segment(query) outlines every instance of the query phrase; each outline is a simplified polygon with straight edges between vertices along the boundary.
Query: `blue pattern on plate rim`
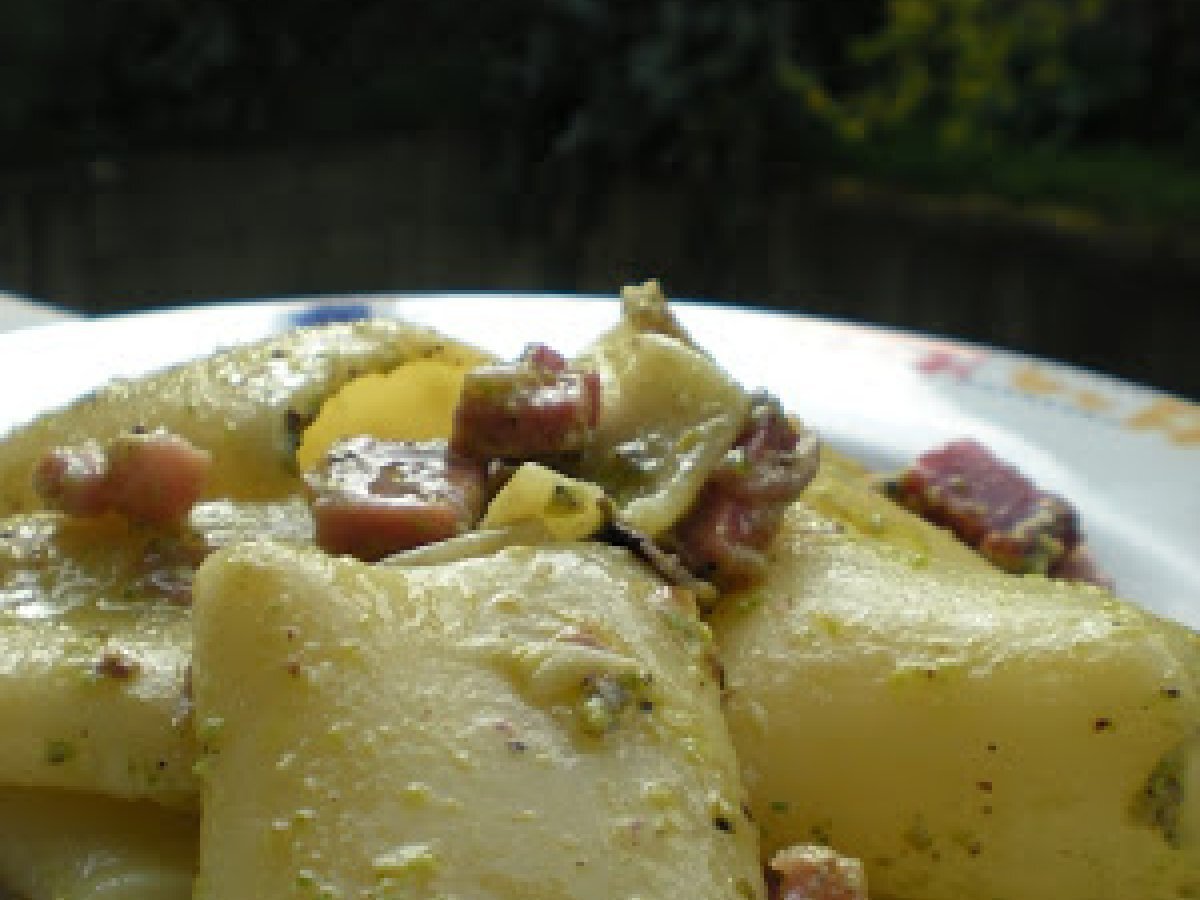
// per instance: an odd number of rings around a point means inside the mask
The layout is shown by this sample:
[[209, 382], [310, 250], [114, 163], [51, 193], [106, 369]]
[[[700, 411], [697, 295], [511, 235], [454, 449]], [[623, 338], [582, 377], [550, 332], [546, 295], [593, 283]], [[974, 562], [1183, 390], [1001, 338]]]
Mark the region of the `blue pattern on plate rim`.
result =
[[301, 327], [325, 325], [342, 322], [352, 322], [366, 319], [371, 316], [371, 306], [366, 303], [333, 303], [331, 304], [319, 304], [290, 312], [286, 316], [287, 327]]

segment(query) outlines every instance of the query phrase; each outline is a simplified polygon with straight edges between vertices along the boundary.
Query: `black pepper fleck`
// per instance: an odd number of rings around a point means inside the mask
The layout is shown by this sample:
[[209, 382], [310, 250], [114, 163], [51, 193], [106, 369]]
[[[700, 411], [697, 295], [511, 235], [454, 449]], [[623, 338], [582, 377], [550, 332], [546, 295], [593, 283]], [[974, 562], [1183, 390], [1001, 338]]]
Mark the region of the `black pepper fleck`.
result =
[[1110, 729], [1113, 725], [1112, 720], [1106, 717], [1099, 717], [1093, 721], [1093, 729], [1097, 732], [1101, 732]]
[[725, 833], [732, 833], [734, 830], [734, 824], [730, 819], [724, 816], [716, 816], [713, 820], [713, 824], [716, 829]]
[[314, 420], [314, 416], [289, 407], [284, 413], [285, 429], [288, 434], [298, 437]]
[[94, 666], [94, 670], [97, 675], [120, 680], [124, 680], [132, 677], [140, 670], [140, 664], [117, 649], [104, 652]]

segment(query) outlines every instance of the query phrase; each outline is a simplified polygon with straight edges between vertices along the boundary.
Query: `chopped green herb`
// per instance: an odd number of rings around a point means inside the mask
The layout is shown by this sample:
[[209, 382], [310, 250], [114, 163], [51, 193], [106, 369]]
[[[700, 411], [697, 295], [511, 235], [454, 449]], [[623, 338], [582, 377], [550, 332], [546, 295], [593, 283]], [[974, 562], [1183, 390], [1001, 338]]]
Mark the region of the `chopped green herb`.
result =
[[76, 748], [74, 744], [66, 740], [54, 739], [46, 743], [45, 760], [50, 765], [62, 765], [73, 759], [76, 755]]
[[1135, 798], [1132, 806], [1134, 817], [1160, 831], [1167, 843], [1173, 846], [1179, 846], [1182, 815], [1185, 795], [1185, 781], [1186, 763], [1191, 743], [1198, 739], [1194, 736], [1190, 741], [1186, 740], [1160, 760]]

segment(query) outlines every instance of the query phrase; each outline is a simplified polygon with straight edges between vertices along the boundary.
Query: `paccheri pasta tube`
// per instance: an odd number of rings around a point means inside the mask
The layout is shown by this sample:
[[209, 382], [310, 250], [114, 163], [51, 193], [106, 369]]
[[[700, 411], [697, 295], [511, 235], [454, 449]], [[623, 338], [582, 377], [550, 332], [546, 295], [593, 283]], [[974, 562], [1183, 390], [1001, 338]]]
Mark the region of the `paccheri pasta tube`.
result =
[[708, 635], [687, 595], [662, 585], [619, 550], [585, 544], [519, 548], [441, 565], [380, 567], [265, 543], [242, 545], [206, 561], [196, 584], [195, 715], [203, 747], [203, 822], [198, 900], [302, 897], [406, 897], [571, 898], [654, 897], [761, 898], [756, 830], [745, 814], [737, 765], [724, 723]]
[[61, 411], [56, 411], [12, 432], [0, 445], [0, 513], [24, 512], [45, 506], [29, 476], [46, 452], [60, 446], [105, 445], [133, 429], [164, 430], [185, 439], [212, 456], [212, 468], [203, 493], [207, 498], [274, 499], [296, 493], [300, 486], [294, 455], [303, 430], [329, 396], [350, 380], [368, 373], [387, 371], [414, 359], [474, 364], [485, 355], [427, 329], [387, 320], [370, 321], [297, 329], [279, 337], [231, 349], [143, 378], [117, 381], [100, 388]]
[[906, 512], [854, 489], [844, 478], [822, 478], [790, 512], [763, 583], [727, 597], [712, 623], [727, 670], [729, 694], [726, 710], [767, 854], [795, 842], [825, 842], [862, 858], [875, 896], [908, 900], [1117, 900], [1194, 897], [1200, 886], [1200, 642], [1192, 632], [1121, 602], [1097, 588], [988, 571]]
[[305, 505], [301, 501], [261, 502], [212, 501], [193, 507], [187, 529], [137, 527], [115, 516], [87, 519], [46, 512], [0, 518], [0, 722], [0, 784], [62, 788], [154, 802], [183, 809], [196, 807], [195, 746], [188, 706], [188, 674], [191, 658], [191, 582], [195, 565], [214, 548], [252, 537], [311, 542], [312, 528]]
[[186, 672], [190, 659], [191, 630], [189, 609], [165, 597], [162, 591], [178, 588], [174, 549], [162, 537], [131, 528], [119, 520], [86, 521], [46, 513], [0, 519], [0, 596], [4, 596], [0, 625], [0, 784], [67, 788], [186, 807], [196, 804], [191, 768], [194, 754], [190, 724], [182, 713]]

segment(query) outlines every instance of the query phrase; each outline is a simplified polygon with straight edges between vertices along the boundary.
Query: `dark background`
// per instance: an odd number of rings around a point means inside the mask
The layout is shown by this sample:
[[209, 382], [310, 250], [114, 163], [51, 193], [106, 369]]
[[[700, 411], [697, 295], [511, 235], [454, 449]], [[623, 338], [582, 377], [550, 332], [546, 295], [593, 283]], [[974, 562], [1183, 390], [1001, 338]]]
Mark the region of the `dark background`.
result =
[[258, 296], [456, 288], [612, 292], [624, 281], [658, 275], [670, 293], [901, 325], [1052, 356], [1200, 398], [1200, 165], [1200, 0], [691, 0], [505, 0], [411, 4], [367, 0], [7, 0], [0, 11], [0, 287], [95, 313]]

